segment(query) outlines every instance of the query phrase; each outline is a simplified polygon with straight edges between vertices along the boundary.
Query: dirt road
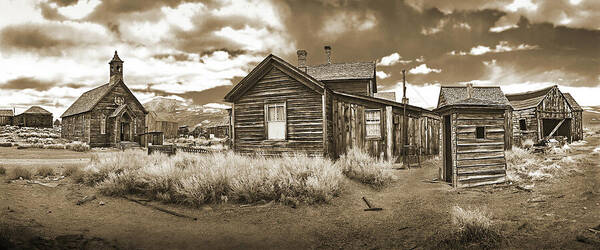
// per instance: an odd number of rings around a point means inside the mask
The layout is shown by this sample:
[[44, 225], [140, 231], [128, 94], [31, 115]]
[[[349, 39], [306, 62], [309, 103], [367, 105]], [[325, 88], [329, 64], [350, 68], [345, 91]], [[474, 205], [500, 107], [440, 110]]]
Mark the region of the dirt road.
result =
[[[502, 248], [561, 248], [598, 249], [600, 238], [587, 230], [600, 224], [600, 154], [590, 154], [600, 143], [600, 137], [587, 139], [587, 144], [573, 147], [572, 158], [587, 157], [597, 163], [582, 168], [580, 173], [536, 184], [532, 192], [525, 192], [512, 186], [479, 188], [456, 190], [445, 184], [423, 182], [437, 177], [437, 167], [429, 163], [419, 169], [394, 171], [400, 180], [380, 192], [348, 180], [344, 193], [329, 204], [309, 206], [304, 204], [294, 208], [278, 204], [271, 204], [242, 208], [237, 204], [220, 204], [194, 208], [156, 203], [151, 204], [197, 218], [197, 220], [177, 217], [121, 198], [98, 196], [98, 199], [79, 206], [74, 204], [81, 198], [96, 193], [93, 188], [71, 183], [68, 178], [59, 181], [60, 185], [54, 188], [19, 181], [11, 183], [0, 182], [0, 222], [13, 226], [20, 226], [52, 246], [65, 246], [69, 242], [92, 248], [191, 249], [273, 248], [286, 249], [321, 248], [380, 248], [391, 249], [434, 248], [452, 229], [449, 210], [456, 205], [463, 207], [482, 207], [489, 211], [505, 238]], [[62, 157], [46, 157], [38, 152], [39, 157], [64, 164], [69, 159], [85, 159], [89, 154], [56, 153]], [[377, 212], [364, 212], [365, 205], [360, 198], [364, 196], [384, 210]], [[0, 164], [10, 169], [15, 160], [3, 160]], [[15, 155], [7, 149], [0, 149], [0, 156]], [[582, 236], [594, 240], [586, 243], [576, 240]], [[69, 239], [66, 243], [53, 239], [58, 236]], [[35, 244], [30, 241], [21, 244]]]

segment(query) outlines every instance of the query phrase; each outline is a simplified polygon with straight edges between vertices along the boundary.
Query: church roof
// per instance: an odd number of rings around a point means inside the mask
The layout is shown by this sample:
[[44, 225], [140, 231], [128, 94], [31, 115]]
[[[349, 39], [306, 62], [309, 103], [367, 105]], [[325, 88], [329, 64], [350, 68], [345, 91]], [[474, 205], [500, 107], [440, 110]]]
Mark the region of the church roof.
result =
[[114, 55], [111, 61], [112, 62], [123, 62], [119, 57], [117, 53], [117, 51], [115, 51]]

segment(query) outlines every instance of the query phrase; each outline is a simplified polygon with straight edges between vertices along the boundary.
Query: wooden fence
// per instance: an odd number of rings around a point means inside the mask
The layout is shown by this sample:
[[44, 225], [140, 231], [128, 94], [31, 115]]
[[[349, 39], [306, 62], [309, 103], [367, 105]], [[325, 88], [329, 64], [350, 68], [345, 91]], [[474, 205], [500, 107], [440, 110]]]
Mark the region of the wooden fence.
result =
[[164, 153], [170, 156], [175, 155], [177, 151], [184, 152], [193, 153], [204, 154], [212, 152], [210, 151], [205, 149], [188, 147], [180, 147], [173, 145], [149, 145], [148, 148], [148, 155], [152, 154], [153, 152], [157, 152]]

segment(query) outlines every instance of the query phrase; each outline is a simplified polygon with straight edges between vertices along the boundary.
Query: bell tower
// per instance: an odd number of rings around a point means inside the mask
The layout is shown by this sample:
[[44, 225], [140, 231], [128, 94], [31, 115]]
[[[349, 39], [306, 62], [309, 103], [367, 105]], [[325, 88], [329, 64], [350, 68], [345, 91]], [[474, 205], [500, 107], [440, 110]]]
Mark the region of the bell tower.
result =
[[117, 53], [117, 51], [116, 50], [112, 59], [109, 63], [110, 67], [110, 78], [108, 79], [112, 79], [114, 75], [115, 76], [121, 79], [122, 79], [123, 75], [123, 62], [119, 57]]

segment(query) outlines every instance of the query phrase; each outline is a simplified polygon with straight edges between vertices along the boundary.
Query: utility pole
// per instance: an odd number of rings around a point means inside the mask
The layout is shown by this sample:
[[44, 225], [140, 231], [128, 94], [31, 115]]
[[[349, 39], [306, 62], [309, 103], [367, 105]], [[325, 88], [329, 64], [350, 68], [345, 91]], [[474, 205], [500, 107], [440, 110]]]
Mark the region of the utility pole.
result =
[[402, 144], [403, 154], [403, 165], [406, 166], [408, 161], [409, 167], [410, 169], [410, 163], [409, 163], [407, 158], [408, 154], [407, 152], [408, 148], [407, 139], [407, 130], [408, 128], [407, 123], [406, 108], [408, 101], [406, 97], [406, 70], [404, 69], [402, 70], [403, 80], [403, 96], [402, 100], [403, 106], [403, 115], [402, 130], [403, 146]]

